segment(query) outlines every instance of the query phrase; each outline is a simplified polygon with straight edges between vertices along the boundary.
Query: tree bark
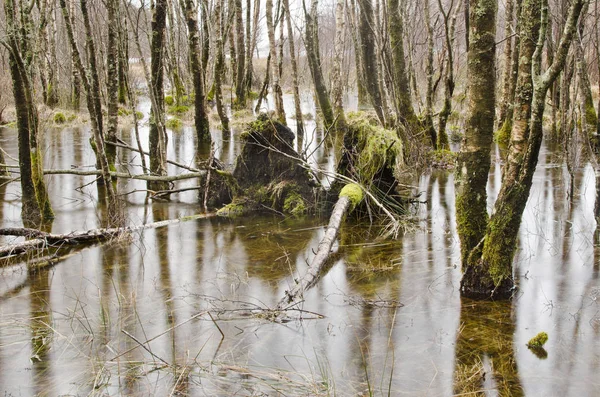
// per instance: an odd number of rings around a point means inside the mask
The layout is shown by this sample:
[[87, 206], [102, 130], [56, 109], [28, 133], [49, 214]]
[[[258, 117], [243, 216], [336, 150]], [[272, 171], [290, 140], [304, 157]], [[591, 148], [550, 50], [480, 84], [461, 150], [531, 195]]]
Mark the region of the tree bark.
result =
[[[246, 105], [246, 89], [245, 78], [246, 50], [244, 32], [242, 0], [235, 0], [235, 18], [236, 16], [235, 26], [237, 53], [236, 67], [237, 67], [235, 87], [236, 91], [236, 106], [243, 109]], [[246, 23], [250, 23], [249, 19]]]
[[[163, 85], [164, 75], [164, 67], [163, 63], [165, 39], [167, 4], [167, 0], [155, 0], [152, 18], [151, 59], [151, 77], [150, 88], [153, 92], [155, 99], [152, 105], [151, 114], [149, 139], [150, 157], [150, 171], [155, 175], [162, 176], [167, 175], [166, 163], [167, 143], [167, 135], [164, 126], [164, 89]], [[166, 190], [167, 186], [165, 183], [157, 182], [148, 182], [148, 190]]]
[[542, 75], [541, 70], [541, 56], [544, 43], [548, 18], [547, 2], [543, 0], [525, 0], [523, 4], [521, 37], [519, 63], [519, 74], [509, 153], [503, 172], [502, 185], [483, 239], [473, 250], [469, 251], [467, 264], [461, 285], [461, 291], [464, 295], [477, 298], [498, 299], [510, 297], [513, 289], [512, 262], [517, 247], [516, 243], [522, 216], [529, 194], [543, 136], [543, 116], [547, 91], [564, 67], [583, 4], [586, 0], [574, 0], [571, 4], [563, 33], [554, 60]]
[[512, 69], [512, 54], [513, 56], [512, 40], [513, 30], [514, 0], [507, 0], [505, 8], [504, 50], [502, 91], [497, 120], [497, 128], [500, 129], [505, 121], [512, 98], [510, 96], [510, 92]]
[[343, 101], [342, 66], [343, 50], [344, 20], [344, 0], [336, 0], [335, 13], [335, 27], [334, 50], [334, 54], [333, 65], [331, 74], [332, 96], [334, 114], [337, 129], [346, 130], [346, 121], [344, 112]]
[[273, 0], [266, 0], [266, 19], [271, 60], [271, 74], [270, 78], [275, 105], [276, 116], [278, 121], [285, 125], [286, 121], [285, 111], [283, 105], [283, 100], [279, 74], [277, 68], [279, 63], [277, 49], [275, 39], [275, 22], [273, 18]]
[[[495, 27], [497, 4], [496, 0], [469, 0], [469, 25], [471, 30], [467, 65], [468, 80], [467, 85], [467, 114], [464, 137], [458, 159], [458, 167], [456, 199], [457, 225], [461, 248], [461, 261], [464, 273], [463, 280], [472, 272], [472, 266], [468, 259], [471, 253], [478, 245], [484, 236], [488, 218], [486, 206], [487, 202], [486, 184], [490, 167], [490, 154], [493, 137], [493, 131], [495, 104]], [[463, 292], [467, 293], [466, 284], [462, 288]]]
[[307, 12], [306, 7], [304, 7], [305, 19], [305, 42], [306, 54], [314, 85], [318, 103], [324, 120], [325, 128], [328, 129], [332, 127], [335, 121], [329, 95], [322, 71], [319, 53], [320, 51], [317, 38], [318, 36], [317, 24], [318, 12], [318, 0], [312, 0], [310, 13]]
[[[119, 19], [119, 0], [106, 0], [108, 19], [107, 60], [107, 113], [108, 119], [106, 139], [107, 142], [116, 142], [117, 138], [118, 122], [118, 93], [119, 89], [118, 70], [118, 41]], [[115, 164], [117, 152], [115, 146], [110, 145], [106, 147], [106, 155], [109, 168], [112, 172], [116, 170]]]
[[216, 56], [214, 73], [215, 93], [215, 101], [223, 132], [228, 133], [229, 131], [229, 121], [223, 101], [222, 88], [222, 81], [225, 73], [224, 48], [223, 38], [226, 32], [223, 13], [223, 0], [216, 0], [216, 3], [214, 12], [215, 16], [216, 46]]
[[[336, 239], [342, 222], [348, 212], [354, 209], [354, 207], [362, 201], [362, 190], [358, 185], [350, 184], [345, 187], [341, 192], [332, 212], [325, 234], [321, 240], [314, 258], [313, 258], [307, 271], [303, 276], [293, 287], [290, 291], [286, 291], [285, 296], [276, 306], [276, 310], [284, 310], [297, 300], [302, 297], [303, 293], [315, 285], [320, 278], [325, 264], [330, 255], [332, 246]], [[347, 194], [347, 187], [351, 187], [360, 194], [356, 196]]]
[[198, 142], [211, 142], [210, 126], [206, 110], [204, 87], [204, 83], [203, 79], [204, 73], [202, 69], [200, 51], [200, 42], [197, 19], [198, 11], [193, 0], [183, 0], [182, 9], [184, 9], [187, 23], [188, 33], [189, 57], [190, 57], [191, 71], [193, 78], [195, 113], [195, 125]]
[[[296, 57], [296, 51], [294, 41], [294, 34], [291, 19], [291, 12], [289, 6], [289, 0], [283, 0], [283, 4], [285, 15], [285, 19], [287, 26], [288, 41], [293, 81], [293, 90], [295, 110], [295, 114], [297, 133], [298, 136], [302, 136], [304, 133], [303, 117], [301, 107], [299, 88], [299, 79], [297, 62]], [[299, 147], [299, 152], [302, 150]]]
[[[28, 29], [32, 28], [30, 17], [31, 10], [22, 9], [23, 4], [18, 10], [15, 6], [14, 0], [7, 0], [4, 6], [6, 19], [6, 29], [9, 53], [9, 65], [13, 86], [13, 91], [17, 122], [19, 157], [19, 166], [21, 177], [22, 211], [21, 215], [24, 224], [28, 226], [38, 226], [43, 221], [52, 219], [54, 216], [42, 174], [43, 158], [39, 140], [38, 115], [31, 83], [32, 54], [34, 43], [30, 42], [32, 34]], [[21, 25], [17, 17], [20, 13]]]
[[[357, 0], [360, 7], [360, 25], [359, 29], [361, 40], [361, 49], [365, 75], [366, 85], [371, 101], [380, 123], [384, 126], [386, 125], [382, 96], [379, 85], [379, 71], [377, 67], [377, 61], [376, 46], [374, 38], [374, 21], [372, 0]], [[390, 36], [394, 30], [399, 28], [395, 25], [390, 20]], [[391, 8], [393, 3], [397, 4], [397, 0], [391, 0], [389, 3]], [[392, 38], [392, 46], [397, 45]], [[394, 12], [392, 7], [389, 12]], [[395, 80], [400, 76], [394, 76]]]

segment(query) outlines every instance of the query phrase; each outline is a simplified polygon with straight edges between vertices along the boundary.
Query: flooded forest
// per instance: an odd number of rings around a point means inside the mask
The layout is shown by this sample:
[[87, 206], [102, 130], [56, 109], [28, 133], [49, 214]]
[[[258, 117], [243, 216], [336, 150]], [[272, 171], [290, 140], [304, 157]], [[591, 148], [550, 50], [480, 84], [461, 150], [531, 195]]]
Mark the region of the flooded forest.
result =
[[600, 396], [600, 0], [11, 0], [2, 0], [0, 10], [0, 394], [13, 396]]

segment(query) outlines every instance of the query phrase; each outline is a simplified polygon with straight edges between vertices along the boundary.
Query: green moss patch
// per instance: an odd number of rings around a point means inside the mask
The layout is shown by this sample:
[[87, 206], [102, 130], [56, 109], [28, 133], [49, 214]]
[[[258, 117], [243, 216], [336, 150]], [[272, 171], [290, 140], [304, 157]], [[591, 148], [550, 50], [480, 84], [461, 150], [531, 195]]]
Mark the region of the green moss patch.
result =
[[340, 192], [340, 197], [348, 197], [350, 201], [350, 212], [363, 200], [364, 196], [362, 188], [358, 184], [351, 183], [344, 186]]
[[179, 119], [175, 117], [168, 119], [165, 124], [166, 127], [172, 129], [178, 129], [182, 128], [183, 124], [183, 122]]
[[67, 120], [67, 119], [64, 113], [60, 112], [58, 112], [54, 114], [53, 119], [54, 123], [59, 124], [64, 124]]

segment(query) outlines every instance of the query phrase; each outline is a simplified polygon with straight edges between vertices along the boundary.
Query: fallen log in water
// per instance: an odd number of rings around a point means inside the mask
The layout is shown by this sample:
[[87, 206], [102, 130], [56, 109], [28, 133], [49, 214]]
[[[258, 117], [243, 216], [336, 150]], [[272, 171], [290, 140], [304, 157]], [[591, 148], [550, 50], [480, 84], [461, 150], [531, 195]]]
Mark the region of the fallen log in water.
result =
[[0, 228], [0, 235], [32, 238], [26, 241], [8, 245], [0, 248], [0, 258], [6, 257], [23, 253], [35, 249], [42, 249], [48, 247], [59, 247], [65, 245], [74, 245], [86, 243], [104, 241], [113, 238], [117, 238], [130, 233], [147, 229], [162, 227], [186, 221], [208, 218], [215, 216], [213, 213], [188, 216], [176, 219], [161, 221], [142, 225], [116, 228], [102, 228], [83, 231], [76, 231], [66, 234], [55, 234], [43, 232], [37, 229], [23, 228]]
[[290, 291], [286, 291], [284, 298], [277, 305], [276, 310], [284, 310], [288, 308], [303, 295], [304, 292], [314, 286], [320, 278], [324, 267], [330, 255], [333, 244], [339, 231], [340, 226], [346, 214], [355, 208], [363, 199], [363, 190], [359, 185], [352, 183], [346, 185], [341, 191], [332, 213], [324, 236], [320, 242], [316, 254], [306, 272], [303, 276]]

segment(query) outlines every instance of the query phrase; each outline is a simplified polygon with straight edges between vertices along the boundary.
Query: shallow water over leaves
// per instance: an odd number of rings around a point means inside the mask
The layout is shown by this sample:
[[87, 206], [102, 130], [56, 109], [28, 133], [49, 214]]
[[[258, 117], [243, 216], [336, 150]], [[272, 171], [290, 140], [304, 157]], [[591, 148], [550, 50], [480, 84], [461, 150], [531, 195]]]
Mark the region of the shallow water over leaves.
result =
[[[208, 219], [188, 222], [135, 234], [126, 240], [74, 250], [53, 266], [30, 272], [18, 262], [0, 268], [0, 390], [11, 396], [56, 395], [224, 395], [353, 395], [448, 395], [481, 391], [489, 395], [570, 396], [600, 394], [600, 301], [599, 263], [594, 215], [595, 184], [593, 168], [585, 165], [576, 170], [572, 204], [567, 198], [569, 177], [560, 157], [547, 146], [543, 149], [521, 229], [515, 268], [519, 286], [515, 299], [507, 304], [461, 300], [458, 290], [460, 280], [459, 247], [455, 224], [453, 174], [435, 170], [416, 181], [421, 202], [413, 207], [420, 227], [395, 241], [378, 240], [378, 227], [345, 223], [327, 273], [296, 308], [275, 322], [269, 311], [303, 272], [314, 253], [328, 219], [315, 218], [291, 219], [269, 214], [236, 220]], [[103, 214], [92, 177], [62, 175], [50, 177], [49, 189], [57, 217], [51, 231], [58, 233], [97, 227]], [[118, 188], [128, 202], [128, 220], [133, 225], [202, 212], [194, 190], [176, 195], [171, 203], [145, 201], [145, 182], [120, 180]], [[47, 168], [93, 167], [94, 159], [84, 129], [47, 130], [45, 160]], [[15, 183], [0, 187], [0, 225], [20, 226], [19, 186]], [[192, 130], [186, 129], [170, 134], [169, 157], [193, 165], [194, 141]], [[219, 158], [230, 164], [239, 150], [238, 129], [227, 136], [213, 130]], [[333, 164], [333, 148], [317, 143], [321, 135], [309, 132], [305, 140], [315, 145], [314, 163]], [[542, 330], [550, 337], [540, 358], [525, 346], [528, 340]], [[488, 186], [491, 205], [500, 186], [500, 164], [495, 161]], [[16, 155], [15, 131], [0, 130], [2, 148]], [[139, 172], [137, 155], [122, 151], [122, 169]], [[135, 141], [127, 129], [122, 138], [133, 145]], [[195, 186], [193, 179], [178, 186]], [[169, 174], [183, 172], [170, 166]], [[14, 241], [3, 237], [1, 245]]]

